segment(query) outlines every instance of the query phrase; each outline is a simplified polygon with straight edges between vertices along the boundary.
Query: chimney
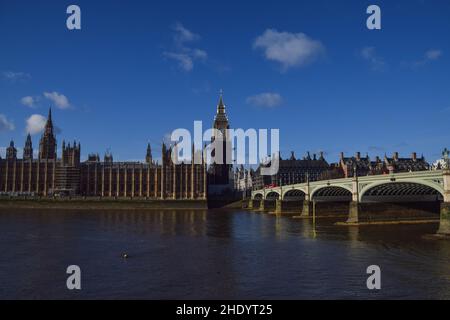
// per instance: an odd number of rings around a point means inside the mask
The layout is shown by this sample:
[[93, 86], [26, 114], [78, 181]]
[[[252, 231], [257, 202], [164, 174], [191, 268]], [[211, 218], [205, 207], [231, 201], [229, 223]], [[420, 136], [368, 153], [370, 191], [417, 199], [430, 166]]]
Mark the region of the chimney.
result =
[[344, 152], [341, 152], [340, 155], [340, 159], [343, 159], [344, 157]]
[[415, 152], [413, 152], [411, 158], [412, 156], [412, 160], [415, 161], [417, 160], [417, 153]]
[[356, 155], [356, 159], [359, 161], [361, 157], [360, 152], [357, 152]]

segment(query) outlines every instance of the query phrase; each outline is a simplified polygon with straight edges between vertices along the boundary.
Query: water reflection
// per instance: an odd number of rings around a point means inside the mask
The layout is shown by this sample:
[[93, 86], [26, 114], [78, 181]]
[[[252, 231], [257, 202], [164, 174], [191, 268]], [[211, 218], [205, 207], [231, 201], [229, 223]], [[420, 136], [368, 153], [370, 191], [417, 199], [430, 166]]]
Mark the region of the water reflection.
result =
[[[127, 211], [61, 212], [56, 210], [41, 212], [18, 211], [0, 214], [0, 244], [2, 252], [0, 256], [0, 298], [115, 298], [196, 299], [215, 298], [219, 299], [310, 298], [450, 298], [450, 242], [424, 240], [422, 235], [436, 232], [437, 224], [368, 226], [356, 227], [335, 226], [333, 218], [318, 218], [314, 226], [312, 219], [295, 219], [266, 214], [235, 211], [202, 211], [198, 210], [174, 211], [131, 212]], [[65, 268], [70, 264], [79, 264], [83, 271], [83, 290], [75, 294], [64, 289], [66, 277]], [[381, 265], [383, 289], [379, 292], [370, 292], [365, 288], [366, 269], [369, 264]], [[125, 260], [120, 257], [126, 251], [131, 258]]]
[[156, 231], [163, 235], [170, 236], [174, 236], [182, 234], [187, 234], [193, 236], [201, 236], [206, 234], [206, 224], [207, 210], [192, 210], [188, 211], [170, 210], [150, 212], [137, 211], [135, 212], [119, 211], [110, 211], [98, 212], [99, 222], [99, 226], [105, 230], [111, 231], [132, 232], [140, 234], [148, 234]]

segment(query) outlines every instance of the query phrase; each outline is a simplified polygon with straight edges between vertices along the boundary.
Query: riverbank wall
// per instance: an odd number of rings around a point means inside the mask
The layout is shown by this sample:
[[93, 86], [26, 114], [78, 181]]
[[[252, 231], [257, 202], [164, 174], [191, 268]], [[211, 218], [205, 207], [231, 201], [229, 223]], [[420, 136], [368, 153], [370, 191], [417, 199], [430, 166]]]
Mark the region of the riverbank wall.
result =
[[77, 210], [166, 210], [184, 210], [189, 209], [200, 210], [204, 210], [208, 209], [207, 202], [206, 200], [147, 200], [125, 199], [68, 199], [0, 199], [0, 212], [4, 212], [13, 209], [36, 209], [40, 210], [44, 209]]

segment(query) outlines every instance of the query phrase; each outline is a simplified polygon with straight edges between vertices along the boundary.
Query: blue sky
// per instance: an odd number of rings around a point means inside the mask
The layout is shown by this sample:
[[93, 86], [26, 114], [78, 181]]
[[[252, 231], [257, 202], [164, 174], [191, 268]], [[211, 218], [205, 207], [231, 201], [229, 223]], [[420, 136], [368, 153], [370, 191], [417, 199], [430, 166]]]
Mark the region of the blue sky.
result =
[[[193, 120], [203, 120], [206, 126], [212, 123], [220, 89], [224, 89], [224, 97], [232, 128], [280, 128], [281, 150], [286, 157], [291, 150], [300, 155], [324, 150], [329, 161], [336, 161], [340, 151], [368, 153], [373, 156], [398, 151], [405, 156], [414, 151], [422, 153], [431, 161], [438, 157], [443, 148], [450, 146], [450, 40], [450, 2], [425, 0], [395, 1], [150, 1], [0, 1], [0, 136], [1, 156], [12, 138], [22, 148], [27, 131], [33, 132], [33, 146], [37, 149], [42, 119], [52, 105], [54, 122], [60, 130], [57, 136], [60, 147], [62, 139], [81, 141], [83, 158], [93, 151], [102, 154], [109, 147], [115, 158], [121, 160], [144, 159], [147, 141], [152, 143], [155, 156], [159, 156], [160, 142], [166, 134], [177, 128], [193, 129]], [[70, 31], [66, 28], [66, 7], [71, 4], [79, 4], [82, 14], [82, 30]], [[366, 29], [366, 7], [371, 4], [380, 5], [382, 15], [382, 30]]]

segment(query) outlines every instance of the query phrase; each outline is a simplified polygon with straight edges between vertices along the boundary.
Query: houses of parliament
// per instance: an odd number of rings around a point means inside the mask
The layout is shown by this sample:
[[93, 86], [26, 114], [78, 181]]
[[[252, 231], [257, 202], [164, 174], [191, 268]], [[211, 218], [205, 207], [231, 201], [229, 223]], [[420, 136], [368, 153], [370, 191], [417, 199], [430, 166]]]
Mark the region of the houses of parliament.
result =
[[[207, 165], [202, 152], [202, 164], [196, 164], [192, 161], [185, 163], [175, 164], [172, 160], [172, 148], [162, 144], [162, 158], [160, 163], [153, 160], [150, 143], [147, 147], [145, 162], [114, 162], [112, 154], [107, 151], [102, 162], [97, 154], [90, 154], [85, 162], [80, 162], [81, 146], [79, 142], [67, 143], [63, 140], [61, 157], [57, 156], [57, 143], [50, 109], [44, 131], [40, 139], [38, 156], [34, 158], [31, 137], [28, 133], [23, 151], [22, 159], [17, 158], [17, 151], [12, 140], [6, 151], [6, 159], [0, 158], [0, 194], [6, 195], [52, 197], [56, 196], [112, 198], [153, 199], [193, 199], [207, 199], [208, 175]], [[224, 110], [223, 106], [217, 107], [222, 122]]]

